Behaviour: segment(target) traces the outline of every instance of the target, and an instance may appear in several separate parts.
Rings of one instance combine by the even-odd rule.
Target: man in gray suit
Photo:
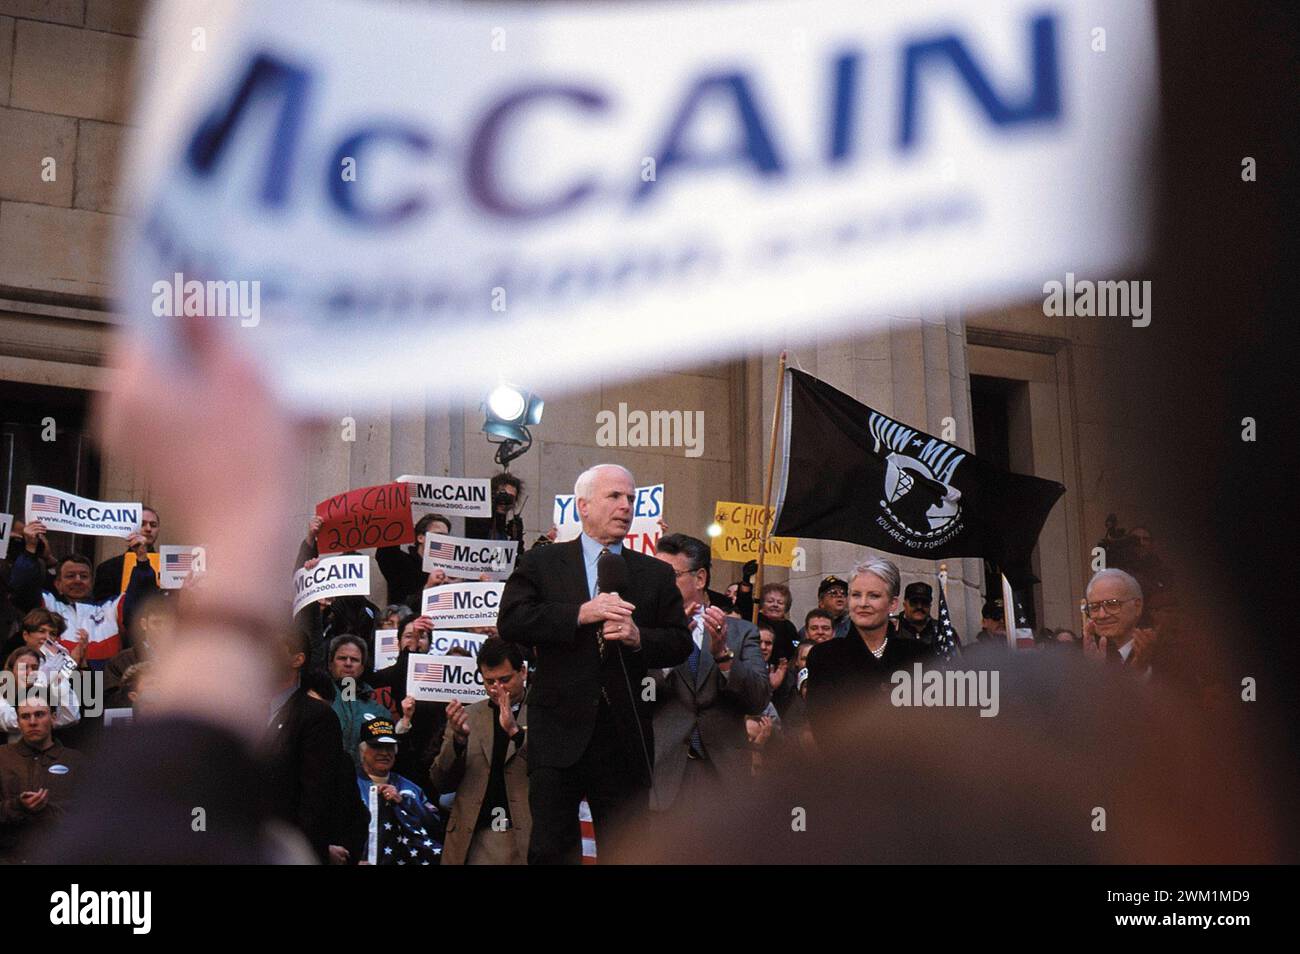
[[[654,737],[655,741],[654,783],[651,794],[651,810],[664,811],[673,808],[686,812],[701,801],[727,797],[747,785],[752,771],[744,716],[761,712],[770,700],[770,683],[760,647],[758,630],[750,622],[726,616],[718,607],[711,605],[708,588],[711,560],[709,544],[684,534],[663,535],[656,545],[657,557],[673,568],[694,640],[688,661],[668,669],[652,669],[649,674],[655,681]]]

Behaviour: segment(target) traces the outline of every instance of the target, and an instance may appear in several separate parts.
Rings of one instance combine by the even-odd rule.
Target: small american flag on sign
[[[168,571],[187,573],[192,571],[193,565],[193,554],[189,553],[169,553],[165,555],[165,567]]]
[[[436,683],[444,681],[445,664],[436,663],[415,662],[413,668],[413,677],[415,681],[420,682]]]
[[[429,602],[428,609],[436,611],[451,611],[454,607],[453,599],[454,594],[450,592],[445,592],[435,595]]]
[[[58,513],[60,501],[57,496],[46,494],[32,494],[32,500],[31,509],[33,513]]]
[[[438,541],[428,540],[426,543],[426,550],[435,557],[449,560],[454,558],[454,544],[446,541]]]

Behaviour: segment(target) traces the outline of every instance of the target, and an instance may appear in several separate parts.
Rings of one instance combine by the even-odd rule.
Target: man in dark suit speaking
[[[529,798],[533,821],[528,863],[576,863],[580,860],[579,803],[585,795],[592,812],[600,861],[617,861],[625,855],[619,832],[646,804],[653,773],[652,692],[646,669],[676,666],[686,660],[693,644],[672,569],[666,564],[621,546],[631,524],[636,490],[632,473],[616,465],[597,465],[579,476],[575,485],[576,506],[584,529],[576,540],[533,549],[522,555],[503,592],[496,626],[502,639],[536,647],[536,666],[528,693]]]

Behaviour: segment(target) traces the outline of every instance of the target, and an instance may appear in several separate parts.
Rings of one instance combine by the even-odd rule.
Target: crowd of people
[[[475,660],[486,698],[470,704],[420,701],[406,692],[412,654],[428,653],[435,626],[420,610],[423,590],[449,581],[443,570],[423,570],[427,535],[452,532],[449,518],[427,513],[415,524],[415,545],[376,551],[388,601],[348,595],[311,602],[276,639],[274,689],[260,746],[270,813],[300,833],[311,856],[323,863],[574,863],[585,851],[578,818],[586,801],[597,836],[584,853],[606,862],[636,858],[636,847],[618,836],[642,823],[727,800],[739,800],[792,753],[815,758],[839,712],[878,703],[893,674],[912,666],[959,666],[964,644],[948,620],[936,618],[934,587],[922,579],[903,587],[899,567],[883,555],[867,554],[847,572],[820,580],[817,605],[796,615],[788,585],[770,581],[755,592],[753,563],[734,582],[717,590],[709,543],[686,533],[663,532],[651,557],[624,548],[636,486],[624,468],[605,464],[582,473],[574,487],[583,529],[577,540],[556,544],[554,529],[523,552],[504,589],[496,625],[472,630],[481,640]],[[127,552],[96,565],[80,554],[57,554],[41,521],[17,522],[1,571],[6,682],[0,717],[7,738],[0,750],[0,858],[24,861],[76,799],[76,782],[114,724],[152,711],[152,659],[173,644],[188,594],[205,586],[200,573],[179,590],[159,590],[155,553],[163,520],[147,506],[140,529],[127,540]],[[1112,565],[1087,581],[1081,631],[1039,629],[1033,647],[1121,666],[1141,681],[1162,670],[1161,635],[1177,609],[1166,587],[1153,605],[1135,574]],[[479,538],[523,540],[515,513],[524,486],[518,477],[502,472],[491,480],[496,515],[466,529]],[[1009,651],[1001,598],[984,603],[980,631],[968,647]],[[310,521],[292,569],[315,565],[320,517]],[[376,631],[397,631],[397,660],[377,663]],[[601,586],[611,558],[619,565],[611,585]]]

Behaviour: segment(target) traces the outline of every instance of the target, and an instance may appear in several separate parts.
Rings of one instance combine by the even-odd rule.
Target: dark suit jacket
[[[328,862],[328,844],[339,844],[340,829],[338,788],[340,779],[338,754],[343,751],[342,734],[338,719],[329,705],[312,698],[300,687],[275,714],[268,725],[264,743],[268,763],[266,785],[271,813],[301,830],[322,862]],[[348,774],[350,800],[356,803],[355,785]]]
[[[671,669],[652,671],[656,686],[655,721],[656,737],[654,783],[650,803],[653,810],[666,810],[675,803],[686,767],[687,752],[693,729],[697,727],[702,747],[722,780],[732,782],[745,779],[750,775],[751,758],[744,716],[763,712],[771,698],[767,667],[762,657],[757,628],[749,621],[727,618],[727,646],[736,655],[726,676],[718,669],[706,639],[694,680],[686,661]]]
[[[119,595],[122,591],[121,584],[124,568],[125,554],[119,554],[100,563],[95,571],[92,598],[98,602]]]
[[[641,784],[650,786],[654,748],[651,704],[642,688],[649,668],[671,667],[685,661],[693,644],[672,569],[662,561],[622,548],[628,571],[628,592],[619,595],[635,606],[633,618],[641,634],[641,650],[634,652],[610,642],[602,665],[597,644],[597,624],[577,625],[580,606],[591,598],[579,539],[525,551],[504,588],[496,626],[503,639],[535,647],[537,663],[528,687],[530,768],[543,767],[567,768],[575,764],[587,748],[594,730],[603,688],[629,761],[640,767]]]
[[[814,734],[824,738],[834,731],[836,724],[866,705],[880,702],[883,693],[892,688],[891,677],[898,670],[910,671],[914,663],[928,664],[933,661],[933,651],[918,640],[890,632],[882,658],[877,660],[868,649],[855,628],[845,637],[818,644],[808,653],[807,711]]]

